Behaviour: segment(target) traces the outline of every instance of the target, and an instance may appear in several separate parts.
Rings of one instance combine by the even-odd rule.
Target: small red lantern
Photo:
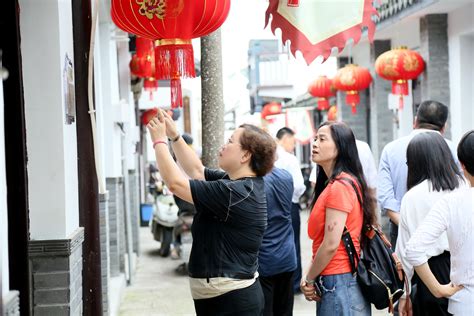
[[[153,100],[153,92],[157,91],[158,87],[158,80],[152,77],[148,78],[145,78],[144,83],[144,90],[148,92],[149,92],[150,98],[150,100]]]
[[[420,54],[405,47],[400,47],[402,48],[393,49],[382,54],[378,57],[375,63],[375,69],[377,74],[384,79],[392,81],[392,94],[399,95],[400,97],[400,109],[403,109],[403,96],[409,94],[408,84],[407,81],[417,78],[424,70],[425,64]]]
[[[130,69],[132,74],[141,78],[151,77],[155,78],[155,63],[154,48],[153,41],[140,37],[136,37],[136,54],[132,55],[132,59],[130,62]]]
[[[147,125],[153,118],[157,116],[158,112],[158,110],[157,108],[153,108],[153,109],[148,110],[143,113],[141,119],[142,117],[142,123],[143,125]]]
[[[332,80],[327,78],[326,76],[320,76],[308,86],[308,92],[314,97],[318,98],[317,104],[318,102],[317,110],[321,111],[329,109],[329,101],[328,99],[332,96],[334,96],[336,91]]]
[[[330,121],[336,121],[337,119],[337,112],[338,114],[337,106],[334,105],[330,107],[327,113],[327,120]]]
[[[195,0],[191,1],[179,0],[112,0],[111,9],[112,20],[121,30],[146,38],[158,41],[155,48],[156,79],[171,80],[171,102],[173,108],[182,106],[180,77],[194,78],[195,74],[193,51],[191,39],[207,35],[218,29],[226,19],[230,8],[230,0]]]
[[[282,107],[280,103],[274,102],[270,102],[263,107],[261,114],[262,119],[264,119],[268,120],[267,118],[268,116],[281,114],[281,111]]]
[[[356,107],[360,102],[359,90],[367,89],[370,85],[372,81],[372,77],[368,69],[357,65],[349,64],[344,67],[338,70],[334,82],[336,89],[346,91],[346,103],[352,107],[352,114],[356,113]]]

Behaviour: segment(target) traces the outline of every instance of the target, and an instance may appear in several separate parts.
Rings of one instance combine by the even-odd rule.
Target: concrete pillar
[[[32,302],[31,310],[21,312],[37,315],[65,314],[78,315],[82,313],[82,253],[83,231],[79,226],[77,143],[75,120],[74,81],[69,75],[74,73],[73,68],[68,69],[74,59],[73,51],[72,14],[71,2],[57,1],[38,2],[33,0],[19,0],[20,20],[26,130],[27,136],[30,238],[29,248]]]
[[[377,162],[383,149],[386,144],[393,140],[393,127],[394,117],[392,112],[388,107],[388,96],[391,91],[391,82],[380,77],[373,71],[374,79],[370,93],[370,102],[371,106],[370,115],[370,129],[371,133],[369,142],[375,158]],[[371,47],[370,56],[372,65],[375,65],[375,59],[383,53],[391,49],[391,40],[375,40]]]
[[[218,151],[224,140],[224,110],[223,91],[222,68],[221,31],[218,30],[207,36],[201,37],[201,69],[202,99],[202,159],[205,166],[216,168],[218,167]]]
[[[106,186],[109,193],[108,208],[109,215],[108,219],[109,223],[108,227],[109,229],[110,273],[111,277],[115,277],[120,275],[120,256],[119,245],[120,241],[119,224],[119,205],[122,201],[119,201],[119,179],[107,178]]]
[[[448,28],[448,14],[432,14],[424,16],[420,20],[420,51],[422,56],[426,63],[426,68],[421,81],[421,92],[422,100],[433,100],[441,102],[449,107],[450,105],[450,91],[449,68]],[[446,137],[450,138],[450,123],[446,131]],[[448,123],[451,121],[448,117]]]
[[[6,176],[5,163],[5,145],[4,122],[4,112],[3,89],[3,80],[1,76],[2,68],[1,55],[0,58],[0,314],[11,316],[20,315],[19,310],[19,295],[18,291],[10,291],[9,274],[8,225],[7,198]]]

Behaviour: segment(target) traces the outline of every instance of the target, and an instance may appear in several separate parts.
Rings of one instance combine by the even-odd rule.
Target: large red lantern
[[[346,91],[346,103],[352,107],[352,114],[356,114],[356,107],[360,102],[360,98],[359,91],[362,90],[367,89],[370,85],[372,81],[372,77],[368,69],[357,65],[349,64],[342,68],[339,69],[334,79],[334,83],[337,90]]]
[[[314,97],[318,98],[317,105],[318,103],[317,110],[321,111],[329,109],[329,101],[328,99],[332,96],[334,96],[336,91],[334,86],[333,81],[325,76],[320,76],[314,81],[310,84],[308,88],[308,92]]]
[[[125,31],[148,39],[157,40],[155,49],[156,79],[171,80],[171,99],[172,107],[182,106],[180,77],[191,78],[195,76],[193,49],[191,39],[207,35],[218,29],[226,19],[230,8],[230,0],[195,0],[191,1],[179,0],[112,0],[111,13],[113,22],[120,28]]]
[[[408,84],[407,80],[412,80],[418,77],[424,70],[425,64],[420,54],[405,47],[400,47],[402,48],[393,49],[382,54],[378,57],[375,63],[375,69],[377,74],[384,79],[392,81],[392,94],[399,95],[400,97],[400,109],[403,109],[403,96],[409,94]]]

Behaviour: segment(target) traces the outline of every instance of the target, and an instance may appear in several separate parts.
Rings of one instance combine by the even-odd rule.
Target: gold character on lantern
[[[417,70],[419,67],[419,63],[418,59],[414,56],[410,54],[405,57],[403,67],[405,71],[411,72]]]

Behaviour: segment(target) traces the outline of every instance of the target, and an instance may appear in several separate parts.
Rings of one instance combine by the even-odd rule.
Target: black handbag
[[[378,309],[382,309],[389,308],[389,312],[393,312],[394,305],[404,293],[404,287],[409,292],[408,282],[400,261],[393,251],[390,243],[381,230],[374,226],[368,226],[363,228],[363,232],[365,235],[365,241],[361,247],[361,257],[358,255],[347,227],[345,227],[341,238],[349,257],[352,272],[357,274],[357,280],[360,288],[365,298]],[[362,202],[357,189],[352,181],[344,177],[343,180],[350,182],[354,189],[360,204]]]

